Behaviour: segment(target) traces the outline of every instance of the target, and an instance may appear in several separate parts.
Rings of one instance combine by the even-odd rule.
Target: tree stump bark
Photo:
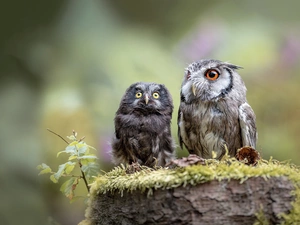
[[[242,183],[238,180],[225,180],[219,181],[215,180],[193,186],[189,185],[185,187],[181,186],[173,189],[161,189],[155,190],[151,196],[137,191],[130,193],[126,191],[122,197],[119,193],[114,193],[98,194],[90,205],[90,220],[95,224],[120,224],[124,225],[131,224],[216,224],[214,225],[223,224],[253,224],[256,220],[256,215],[261,209],[271,224],[277,224],[281,222],[279,215],[282,213],[288,213],[291,208],[291,203],[294,199],[294,196],[290,194],[294,187],[291,181],[285,176],[280,177],[273,177],[266,179],[259,177],[250,178]]]

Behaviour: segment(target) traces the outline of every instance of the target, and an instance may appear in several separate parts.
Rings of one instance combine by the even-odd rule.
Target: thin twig
[[[81,138],[80,139],[78,142],[80,142],[84,140],[85,138],[85,136],[84,136]]]
[[[81,170],[82,166],[81,162],[79,160],[79,164],[82,175],[82,177],[84,181],[87,188],[88,192],[90,192],[90,186],[89,188],[88,183],[85,176],[85,173]]]
[[[68,144],[69,144],[69,142],[65,140],[62,136],[56,133],[48,128],[47,129],[48,131],[54,134],[59,137],[65,142]]]

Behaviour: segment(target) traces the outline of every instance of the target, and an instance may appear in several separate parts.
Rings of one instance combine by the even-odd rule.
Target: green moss
[[[294,202],[292,202],[292,209],[290,213],[288,214],[284,214],[280,215],[284,218],[284,223],[281,223],[285,225],[300,224],[300,187],[299,182],[297,186],[297,187],[293,194],[295,194],[296,198]],[[299,174],[298,175],[299,177]]]
[[[293,208],[290,214],[279,215],[284,218],[284,224],[295,224],[296,220],[300,223],[300,182],[299,169],[298,167],[287,162],[281,162],[271,159],[268,161],[264,160],[260,160],[257,166],[254,167],[243,164],[234,159],[227,158],[221,161],[213,160],[207,160],[206,165],[195,165],[182,168],[169,169],[163,168],[154,169],[146,168],[142,168],[142,170],[131,174],[126,174],[126,167],[122,165],[96,178],[95,182],[91,185],[91,193],[90,202],[92,202],[95,196],[99,194],[104,194],[108,192],[117,192],[122,195],[124,191],[130,192],[138,190],[142,192],[146,192],[149,196],[157,189],[168,189],[175,188],[179,186],[195,185],[213,180],[232,180],[230,179],[240,180],[241,183],[252,177],[264,177],[266,180],[271,177],[287,176],[294,184],[296,189],[294,193],[296,195],[296,199],[293,203]],[[266,222],[260,223],[259,220],[266,221],[261,211],[261,214],[257,214],[258,220],[258,224],[267,224]],[[91,209],[88,208],[86,212],[86,217],[89,218]]]
[[[256,220],[253,225],[268,225],[270,224],[268,219],[265,215],[263,211],[262,205],[260,209],[256,214]]]

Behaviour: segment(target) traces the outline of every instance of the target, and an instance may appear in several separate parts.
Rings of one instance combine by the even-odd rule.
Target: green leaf
[[[57,153],[57,157],[62,153],[66,151],[61,151]]]
[[[93,147],[89,145],[86,145],[90,148],[89,149],[95,150],[96,152],[96,148]]]
[[[39,174],[37,175],[45,174],[53,172],[52,171],[50,167],[44,163],[42,163],[42,164],[37,166],[37,169],[41,170]]]
[[[77,158],[79,159],[98,159],[97,156],[93,155],[84,155],[86,156],[81,156]]]
[[[59,165],[58,171],[54,174],[54,178],[58,181],[61,176],[66,172],[66,168],[71,167],[69,166],[75,165],[75,162],[67,162],[67,163]],[[69,169],[72,169],[71,172],[74,168],[75,167]]]
[[[55,179],[54,174],[50,176],[50,180],[54,183],[57,183],[58,181],[59,180]]]
[[[77,178],[73,177],[69,179],[63,183],[60,189],[61,192],[67,197],[68,197],[71,201],[74,195],[74,191],[78,183],[78,182]]]
[[[76,159],[77,159],[78,156],[76,155],[72,155],[67,159],[70,161]]]
[[[46,164],[42,163],[42,164],[37,166],[36,169],[40,170],[43,169],[43,164],[46,165]]]
[[[52,171],[50,167],[49,167],[45,169],[40,171],[41,172],[37,175],[48,174],[46,173],[51,173]]]
[[[42,170],[48,168],[49,166],[47,164],[43,163],[41,164],[36,167],[38,170]]]
[[[82,155],[86,154],[88,150],[88,146],[85,144],[77,144],[76,146],[78,151],[78,155]]]
[[[65,167],[65,172],[66,174],[70,174],[73,170],[75,167],[75,162],[71,164],[69,162]]]
[[[71,144],[67,146],[64,151],[61,151],[57,153],[57,157],[62,153],[66,153],[71,155],[75,155],[77,153],[76,146],[72,145],[71,147]]]
[[[68,145],[70,146],[76,146],[78,143],[78,141],[73,141],[73,142]]]
[[[66,164],[61,164],[60,166],[59,164],[58,171],[54,174],[54,178],[58,181],[59,179],[63,174],[65,167]]]
[[[99,171],[99,167],[98,163],[93,162],[89,162],[88,164],[82,166],[81,169],[84,173],[85,173],[86,177],[90,178],[90,177],[98,175]]]
[[[72,135],[66,137],[68,138],[68,139],[72,141],[76,141],[76,136]]]
[[[97,161],[96,162],[97,157],[95,156],[89,155],[86,157],[82,157],[80,160],[81,164],[84,165],[88,165],[90,163],[96,163]],[[93,157],[88,157],[91,156]]]

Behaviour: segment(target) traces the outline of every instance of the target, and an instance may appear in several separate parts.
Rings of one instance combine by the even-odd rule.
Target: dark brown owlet
[[[174,158],[174,147],[175,145],[171,135],[170,125],[173,111],[173,102],[170,94],[164,85],[160,84],[139,82],[131,85],[126,91],[120,102],[119,108],[116,113],[115,120],[115,136],[112,142],[112,149],[113,161],[117,164],[121,163],[126,164],[130,164],[134,162],[151,167],[156,166],[165,166],[170,160]]]
[[[181,88],[181,100],[178,115],[178,135],[181,148],[184,144],[190,153],[205,158],[213,158],[213,150],[216,154],[216,158],[219,159],[226,153],[225,146],[226,145],[231,156],[235,156],[237,149],[246,146],[256,147],[257,135],[255,120],[255,115],[251,107],[247,102],[246,97],[246,88],[240,76],[236,70],[242,67],[216,60],[200,60],[202,61],[192,63],[186,68],[184,77]]]

